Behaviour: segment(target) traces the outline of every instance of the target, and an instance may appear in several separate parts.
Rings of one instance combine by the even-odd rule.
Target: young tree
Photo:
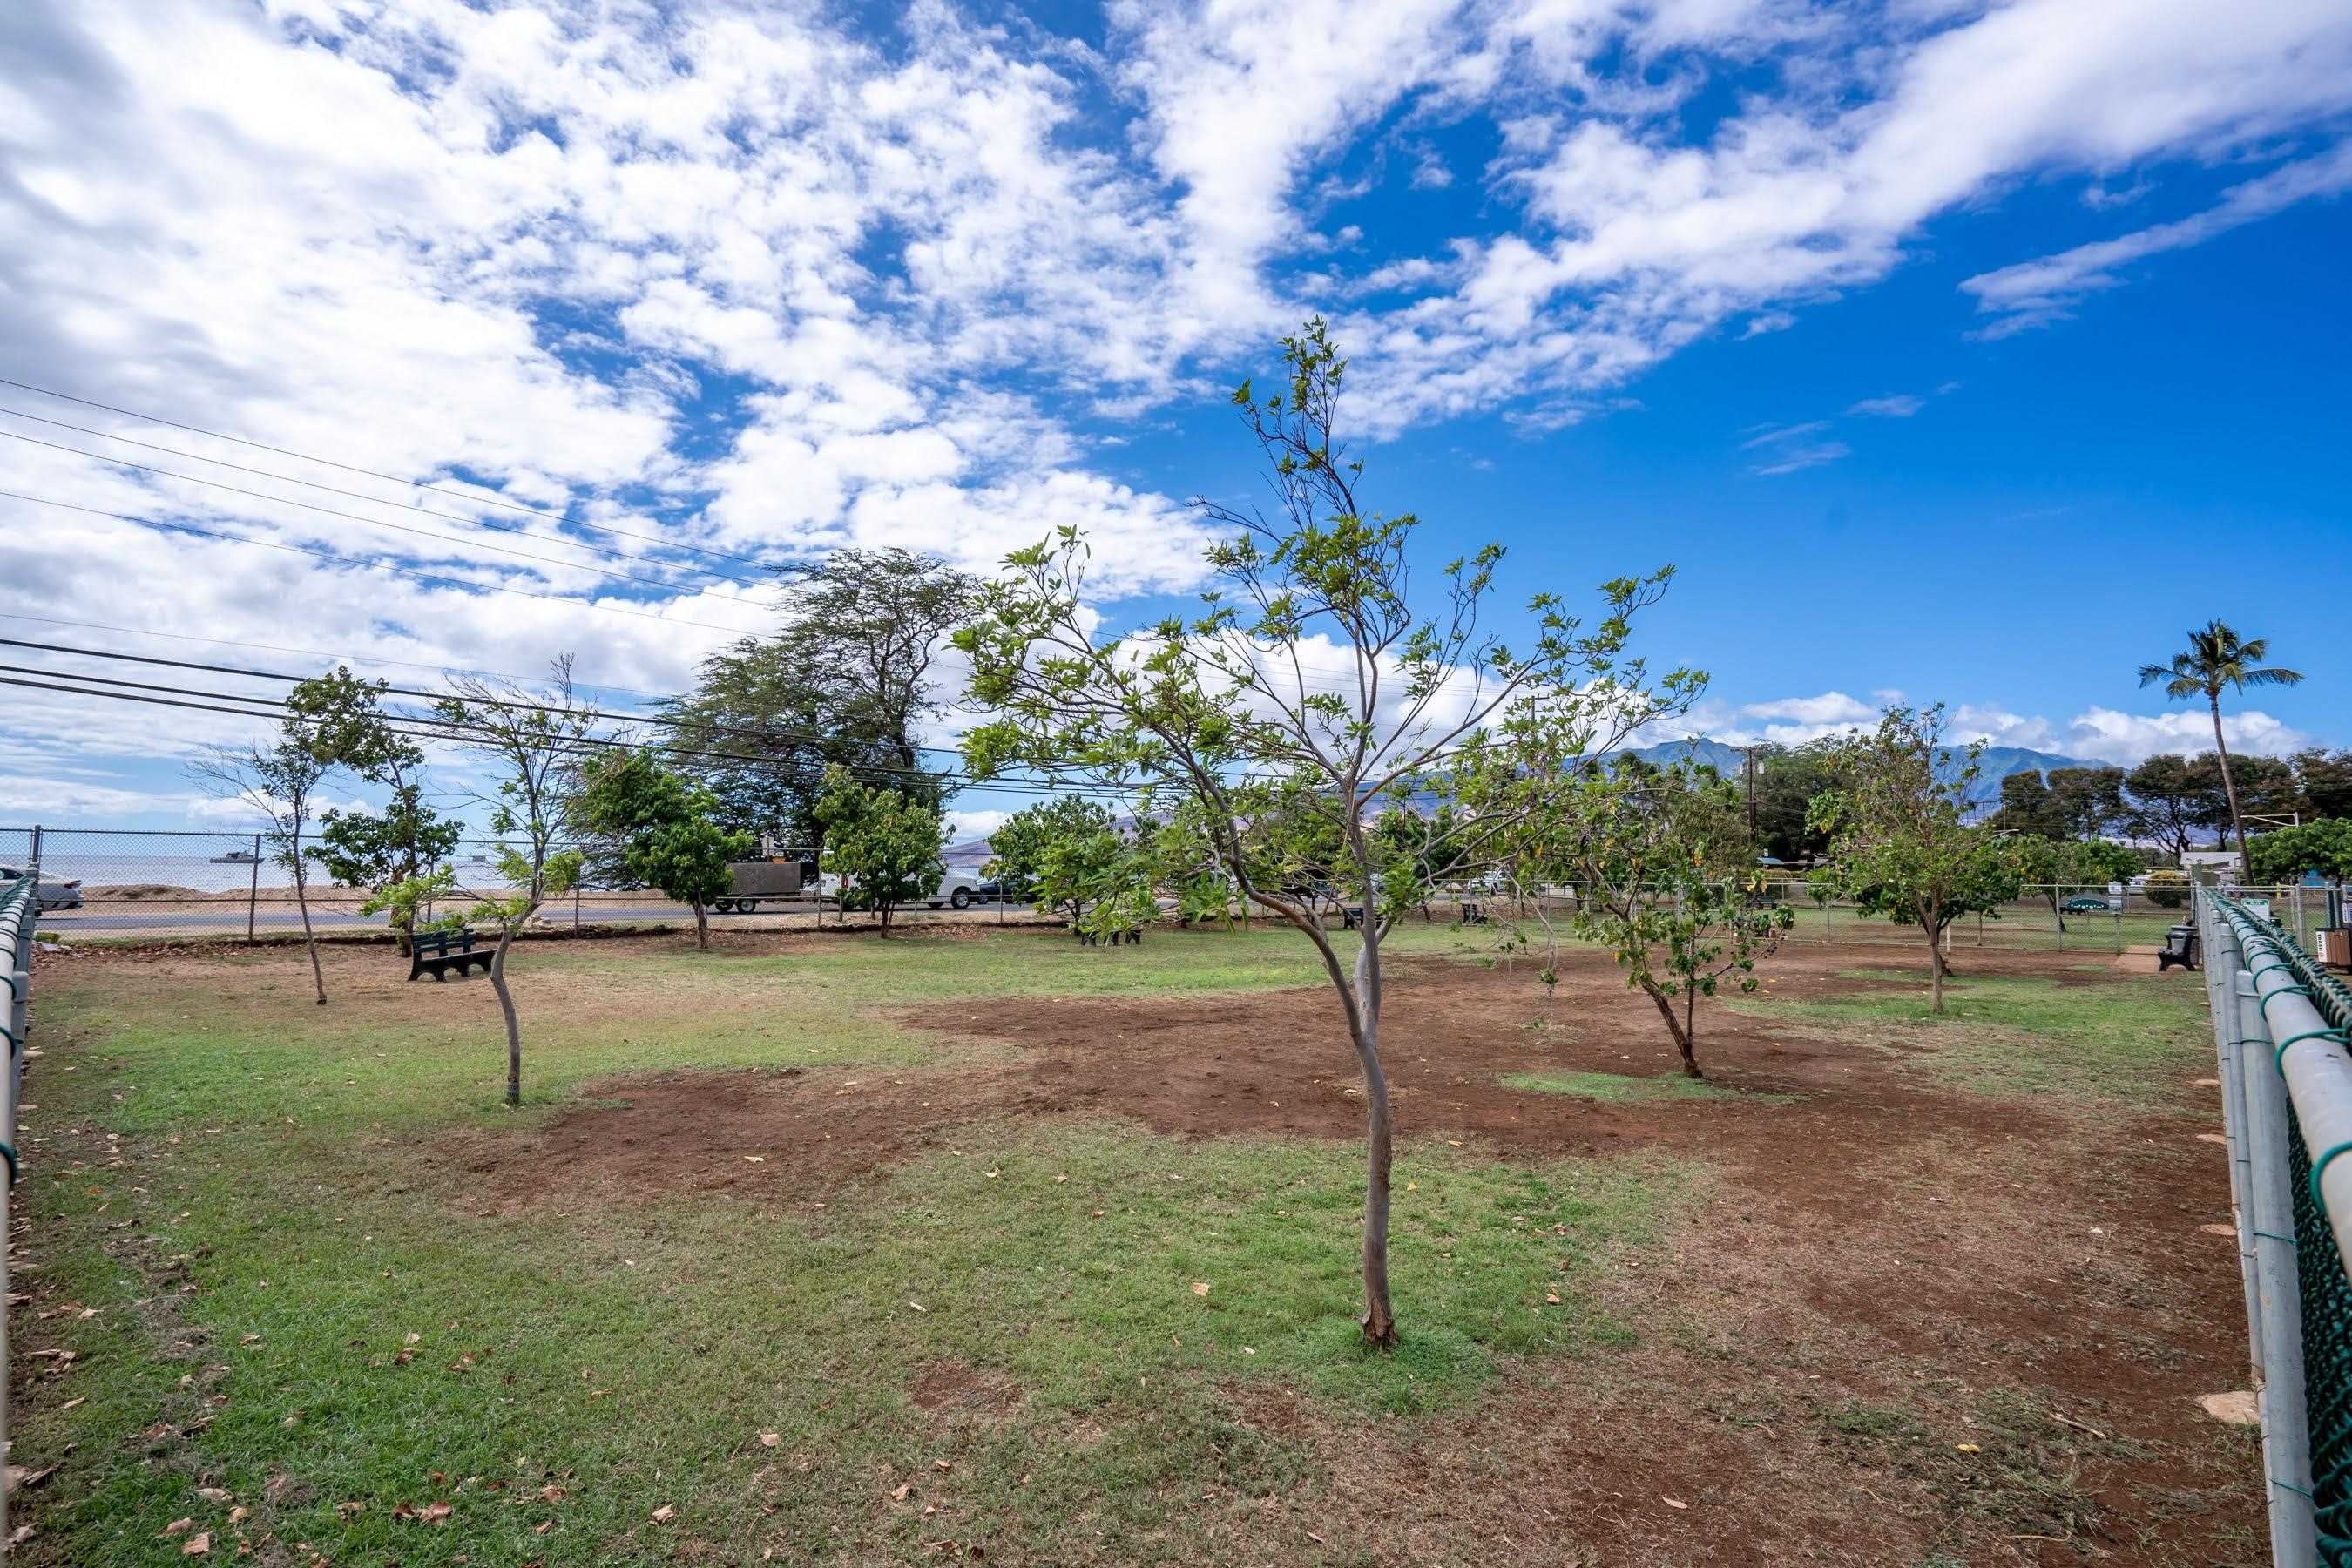
[[[425,901],[455,896],[474,899],[470,911],[438,922],[445,926],[468,920],[496,922],[499,935],[488,974],[504,1022],[508,1046],[507,1104],[520,1104],[521,1054],[519,1018],[506,971],[512,942],[547,900],[570,890],[577,882],[585,858],[578,849],[556,850],[555,841],[563,826],[566,770],[593,744],[593,718],[574,692],[569,655],[555,659],[549,689],[541,690],[460,676],[434,707],[454,740],[475,752],[495,778],[492,786],[472,797],[489,811],[489,827],[500,841],[496,864],[505,886],[495,889],[467,888],[450,867],[400,883],[372,901],[409,921]]]
[[[1180,920],[1190,927],[1215,921],[1230,932],[1234,928],[1238,897],[1234,883],[1217,850],[1216,838],[1209,830],[1197,798],[1176,798],[1160,818],[1143,825],[1152,885],[1169,889],[1176,897]],[[1242,928],[1247,929],[1248,905],[1239,902]]]
[[[1384,861],[1401,861],[1405,875],[1423,887],[1433,889],[1460,879],[1469,868],[1464,844],[1463,825],[1452,802],[1437,802],[1425,816],[1420,810],[1403,806],[1385,812],[1374,824],[1374,837]],[[1425,923],[1433,919],[1427,901],[1419,906]]]
[[[2221,769],[2229,815],[2242,865],[2247,863],[2247,837],[2222,726],[2221,698],[2225,688],[2242,692],[2246,686],[2284,686],[2299,683],[2304,677],[2294,670],[2262,665],[2267,655],[2267,638],[2242,640],[2233,629],[2217,618],[2188,633],[2189,646],[2165,664],[2144,665],[2138,674],[2142,687],[2162,682],[2168,700],[2202,696],[2208,700]]]
[[[826,788],[814,809],[825,834],[821,865],[842,879],[845,908],[854,899],[877,910],[880,936],[887,939],[894,907],[930,896],[946,872],[940,856],[947,837],[944,824],[935,809],[898,791],[864,785],[837,764],[827,770]]]
[[[1027,894],[1033,892],[1043,870],[1046,851],[1054,844],[1111,830],[1116,819],[1110,809],[1078,795],[1061,795],[1042,800],[1016,813],[988,837],[992,855],[983,873]],[[1059,907],[1058,900],[1043,900],[1046,909]],[[1081,911],[1071,910],[1073,920]]]
[[[1118,935],[1136,929],[1158,914],[1152,896],[1151,865],[1142,845],[1108,826],[1056,837],[1045,844],[1034,882],[1038,900],[1048,907],[1069,910],[1073,931],[1097,939]]]
[[[188,768],[197,784],[222,799],[240,800],[253,807],[268,824],[263,837],[272,849],[271,861],[291,872],[319,1006],[327,1005],[322,966],[307,900],[307,858],[304,841],[320,785],[333,765],[314,723],[289,712],[273,743],[240,747],[218,746]]]
[[[698,947],[709,951],[708,905],[733,890],[730,863],[751,856],[754,845],[749,834],[725,831],[714,821],[718,805],[709,793],[666,767],[651,751],[633,751],[606,755],[584,769],[571,809],[579,827],[616,846],[619,859],[630,878],[690,907],[696,921]]]
[[[339,885],[375,891],[416,876],[456,850],[463,825],[436,812],[424,799],[425,752],[382,707],[388,681],[362,679],[340,666],[329,675],[296,684],[289,699],[289,708],[316,722],[322,750],[339,763],[387,791],[385,805],[378,812],[327,810],[319,820],[318,843],[305,852]],[[394,919],[393,927],[401,953],[410,952],[413,932],[404,920]]]
[[[1123,636],[1108,630],[1086,602],[1088,548],[1074,527],[1009,557],[1007,575],[983,591],[977,620],[955,639],[972,662],[971,698],[991,718],[967,733],[965,756],[977,778],[1016,766],[1145,794],[1147,813],[1163,802],[1194,804],[1239,896],[1294,926],[1313,946],[1331,984],[1363,1084],[1369,1133],[1362,1254],[1365,1339],[1385,1346],[1396,1338],[1387,1266],[1393,1114],[1382,1057],[1383,940],[1396,910],[1420,900],[1419,886],[1383,882],[1371,822],[1471,752],[1505,745],[1511,717],[1534,704],[1574,709],[1595,733],[1633,727],[1687,701],[1701,679],[1678,670],[1653,692],[1640,661],[1623,658],[1632,616],[1664,590],[1669,572],[1605,584],[1603,617],[1588,628],[1569,618],[1551,594],[1530,600],[1527,640],[1516,647],[1479,626],[1502,551],[1492,545],[1447,564],[1435,613],[1419,614],[1408,599],[1407,547],[1417,520],[1374,513],[1358,494],[1363,465],[1349,458],[1338,435],[1343,362],[1318,320],[1283,343],[1288,370],[1284,390],[1263,399],[1245,383],[1232,400],[1268,461],[1276,517],[1198,500],[1193,505],[1233,534],[1207,553],[1218,586],[1194,618],[1172,616]],[[1273,780],[1302,781],[1339,832],[1334,879],[1371,917],[1347,950],[1324,925],[1314,889],[1265,879],[1251,833],[1279,797]],[[1503,824],[1481,820],[1464,834],[1491,837]]]
[[[1696,1000],[1729,985],[1752,992],[1755,963],[1776,950],[1794,914],[1785,905],[1759,898],[1760,879],[1740,793],[1708,768],[1682,763],[1660,770],[1627,755],[1606,766],[1546,767],[1528,775],[1542,793],[1511,838],[1510,874],[1524,889],[1571,880],[1578,888],[1574,929],[1609,948],[1626,974],[1626,984],[1650,997],[1666,1027],[1686,1076],[1704,1077],[1696,1054]],[[1534,903],[1550,937],[1550,920],[1538,898]]]
[[[1921,928],[1928,944],[1934,1013],[1942,1014],[1948,965],[1944,952],[1945,932],[1955,921],[1970,912],[1990,912],[2019,896],[2022,884],[2016,852],[2009,843],[1966,821],[1969,785],[1977,775],[1980,742],[1957,754],[1945,743],[1941,704],[1922,710],[1898,706],[1888,709],[1874,733],[1843,742],[1838,752],[1838,786],[1815,800],[1812,817],[1832,834],[1831,881],[1866,910]]]

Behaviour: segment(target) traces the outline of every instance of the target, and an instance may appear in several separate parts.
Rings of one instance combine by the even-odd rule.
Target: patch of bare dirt
[[[959,1358],[948,1357],[929,1363],[919,1372],[910,1392],[915,1405],[936,1416],[990,1419],[1004,1416],[1019,1406],[1023,1396],[1019,1384],[1002,1373],[977,1368]]]
[[[1706,1197],[1657,1251],[1631,1256],[1605,1289],[1605,1306],[1643,1333],[1634,1351],[1523,1369],[1454,1415],[1375,1425],[1257,1384],[1231,1390],[1237,1422],[1313,1451],[1329,1494],[1312,1528],[1331,1547],[1382,1563],[2201,1563],[2237,1561],[2263,1537],[2259,1473],[2252,1446],[2203,1415],[2196,1397],[2246,1381],[2234,1248],[2200,1229],[2229,1214],[2222,1152],[2196,1139],[2214,1124],[2213,1090],[2182,1081],[2172,1102],[2119,1121],[2059,1103],[2015,1104],[1956,1093],[1900,1068],[1906,1051],[1709,1008],[1700,1050],[1713,1081],[1757,1098],[1618,1103],[1509,1089],[1514,1073],[1671,1071],[1671,1055],[1654,1011],[1598,953],[1570,953],[1549,1026],[1533,969],[1411,963],[1393,979],[1383,1037],[1402,1132],[1518,1160],[1659,1150],[1711,1169]],[[949,1068],[670,1074],[600,1086],[617,1105],[582,1105],[530,1133],[482,1139],[467,1158],[479,1200],[507,1210],[720,1190],[754,1201],[800,1202],[932,1146],[983,1118],[1124,1118],[1168,1135],[1361,1138],[1361,1093],[1328,992],[1311,989],[1234,996],[993,1002],[908,1013],[902,1021],[987,1047]],[[1806,998],[1920,985],[1842,973],[1906,967],[1897,949],[1790,949],[1767,967],[1772,994]],[[2085,954],[1965,953],[1963,972],[2085,982]],[[974,1371],[940,1363],[914,1390],[925,1408],[962,1408]],[[1397,1285],[1410,1331],[1411,1279]]]

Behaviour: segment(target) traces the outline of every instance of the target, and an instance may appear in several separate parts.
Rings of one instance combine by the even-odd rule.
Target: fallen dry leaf
[[[170,1522],[160,1534],[162,1538],[170,1538],[178,1536],[193,1529],[194,1521],[192,1518],[182,1518]]]
[[[781,1442],[780,1433],[773,1431],[764,1431],[760,1434],[759,1440],[761,1447],[771,1448],[778,1447]]]
[[[1210,1282],[1204,1280],[1192,1282],[1192,1289],[1195,1295],[1202,1297],[1209,1295],[1212,1288]]]
[[[216,1487],[201,1487],[196,1489],[198,1495],[209,1501],[223,1504],[230,1502],[233,1495],[227,1489]]]
[[[1689,1506],[1686,1502],[1668,1497],[1661,1499],[1670,1507],[1678,1510],[1686,1510]]]
[[[935,1469],[943,1472],[947,1472],[952,1469],[951,1462],[943,1459],[935,1459],[933,1462]]]
[[[891,1495],[893,1500],[898,1501],[906,1501],[913,1490],[910,1483],[903,1483],[893,1489]]]
[[[651,1516],[653,1521],[658,1523],[667,1523],[675,1519],[677,1513],[673,1506],[664,1505],[655,1510]]]
[[[181,1549],[184,1555],[200,1555],[208,1554],[210,1551],[210,1538],[208,1531],[196,1534],[184,1542]]]
[[[928,1310],[919,1301],[909,1300],[908,1305],[919,1313],[927,1313]]]
[[[417,1517],[428,1523],[438,1524],[446,1521],[454,1511],[453,1504],[446,1501],[436,1501],[428,1504],[417,1510]]]

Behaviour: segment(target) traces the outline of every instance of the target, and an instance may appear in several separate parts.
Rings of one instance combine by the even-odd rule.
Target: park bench
[[[1130,945],[1140,945],[1142,935],[1141,929],[1110,932],[1107,937],[1097,937],[1094,933],[1079,929],[1076,932],[1081,946],[1118,946],[1122,941]]]
[[[1365,919],[1364,908],[1360,905],[1342,906],[1343,930],[1358,930],[1363,926]]]
[[[1486,924],[1487,919],[1479,904],[1473,902],[1464,902],[1459,907],[1461,923],[1466,926]]]
[[[2180,924],[2168,929],[2164,943],[2158,955],[2159,973],[2177,963],[2192,970],[2200,968],[2200,941],[2196,927],[2191,924]]]
[[[470,966],[478,965],[485,973],[488,973],[495,951],[477,947],[476,932],[468,931],[418,933],[412,938],[410,982],[428,973],[439,983],[452,968],[463,978]]]

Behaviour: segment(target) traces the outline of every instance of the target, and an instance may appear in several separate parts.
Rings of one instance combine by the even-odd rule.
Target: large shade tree
[[[1486,626],[1503,550],[1493,544],[1451,560],[1414,584],[1407,561],[1418,519],[1374,510],[1339,435],[1344,363],[1318,320],[1283,342],[1287,374],[1270,396],[1244,383],[1232,400],[1266,461],[1272,512],[1203,500],[1193,503],[1226,536],[1206,554],[1214,583],[1200,613],[1115,632],[1087,603],[1088,545],[1074,527],[1013,554],[957,642],[971,661],[971,700],[988,717],[967,733],[966,758],[977,777],[1029,768],[1109,791],[1139,790],[1148,810],[1189,802],[1239,896],[1300,931],[1321,961],[1362,1082],[1369,1135],[1361,1251],[1365,1339],[1387,1346],[1397,1335],[1387,1268],[1394,1115],[1383,1058],[1384,938],[1397,912],[1423,893],[1410,873],[1386,879],[1373,822],[1456,771],[1477,771],[1533,709],[1570,716],[1602,745],[1690,700],[1702,679],[1679,670],[1654,682],[1626,651],[1633,615],[1664,591],[1671,570],[1605,583],[1600,617],[1585,625],[1549,592],[1532,596],[1516,638]],[[1286,784],[1319,798],[1340,843],[1329,873],[1368,914],[1360,939],[1326,929],[1317,889],[1265,880],[1250,829]],[[1489,837],[1501,824],[1481,820],[1461,833]],[[1413,586],[1436,590],[1421,605],[1409,596]]]
[[[943,770],[927,766],[918,737],[924,723],[942,711],[944,695],[931,674],[944,636],[965,620],[975,579],[934,558],[894,549],[840,549],[823,560],[787,568],[784,622],[773,637],[743,638],[703,661],[693,692],[669,708],[677,765],[693,771],[716,799],[719,826],[730,830],[782,832],[805,847],[820,847],[824,830],[814,806],[826,789],[825,770],[835,763],[936,810],[944,803],[953,782]]]
[[[2142,687],[2161,684],[2169,700],[2203,697],[2209,704],[2230,820],[2242,865],[2247,863],[2247,837],[2236,781],[2231,772],[2221,715],[2221,697],[2224,690],[2242,691],[2247,687],[2286,686],[2299,683],[2305,678],[2294,669],[2263,665],[2269,649],[2266,638],[2243,639],[2226,624],[2217,618],[2188,633],[2189,647],[2173,655],[2168,663],[2144,665],[2138,673]]]

